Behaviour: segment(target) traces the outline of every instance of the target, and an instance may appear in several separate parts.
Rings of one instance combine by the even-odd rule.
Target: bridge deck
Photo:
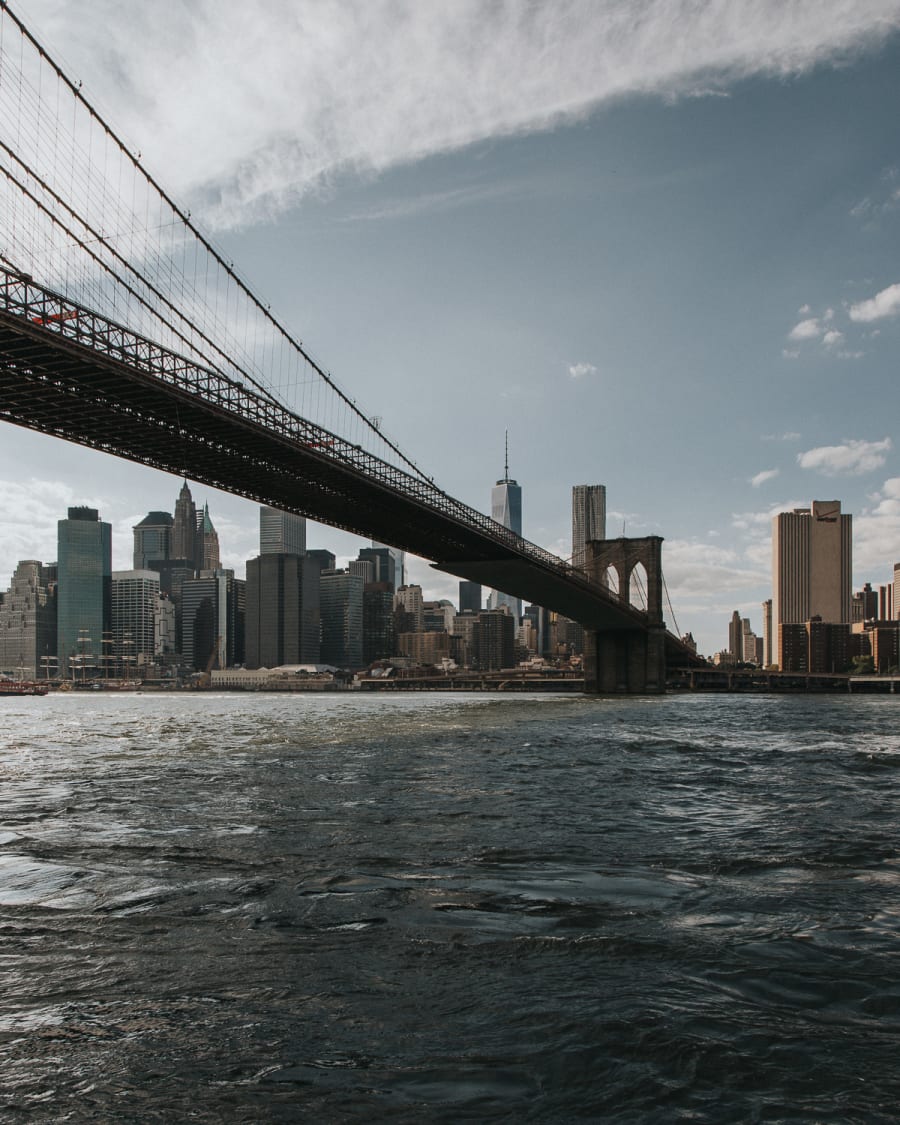
[[[646,629],[644,615],[563,562],[439,490],[436,486],[382,461],[215,370],[203,368],[19,276],[0,271],[0,418],[169,472],[402,548],[432,561],[436,567],[542,605],[597,629]]]

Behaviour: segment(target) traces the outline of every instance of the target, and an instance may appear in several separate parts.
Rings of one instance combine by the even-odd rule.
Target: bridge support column
[[[614,570],[618,579],[620,597],[625,601],[629,600],[634,569],[640,563],[644,568],[647,580],[646,628],[630,630],[584,630],[585,693],[598,694],[646,694],[663,693],[666,688],[665,633],[662,609],[663,593],[661,556],[662,537],[651,536],[643,538],[589,541],[585,545],[584,568],[595,582],[606,585],[608,569]]]
[[[658,694],[666,691],[665,629],[653,628],[645,632],[619,630],[609,631],[584,630],[584,664],[585,694]]]

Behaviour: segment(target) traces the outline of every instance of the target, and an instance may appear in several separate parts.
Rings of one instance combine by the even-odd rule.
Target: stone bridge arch
[[[607,572],[611,569],[618,578],[618,597],[627,605],[630,601],[632,579],[636,566],[642,565],[647,577],[647,600],[646,621],[644,627],[601,630],[585,629],[584,644],[585,691],[589,693],[662,693],[666,687],[665,634],[663,611],[662,537],[649,537],[588,541],[585,546],[584,568],[591,579],[599,584],[607,584]]]
[[[662,536],[649,536],[641,538],[622,538],[610,540],[590,540],[585,545],[585,569],[592,579],[600,584],[604,582],[607,569],[612,568],[618,577],[618,594],[620,599],[626,604],[630,602],[632,577],[636,567],[641,563],[647,576],[647,617],[649,626],[663,625]]]

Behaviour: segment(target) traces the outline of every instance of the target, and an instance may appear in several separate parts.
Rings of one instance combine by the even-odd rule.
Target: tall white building
[[[271,554],[281,554],[302,555],[306,554],[306,519],[302,516],[266,506],[261,506],[259,514],[260,555]]]
[[[153,661],[157,651],[156,634],[160,611],[160,576],[158,572],[146,570],[112,571],[111,581],[112,601],[111,624],[115,657],[125,659],[136,664]]]
[[[572,565],[581,568],[584,564],[585,543],[591,540],[604,540],[606,536],[606,486],[598,485],[577,485],[572,488]]]
[[[841,513],[841,501],[813,501],[811,507],[778,514],[773,518],[772,533],[773,563],[773,638],[777,646],[777,664],[783,665],[781,625],[801,624],[819,616],[823,623],[851,623],[852,543],[852,516]]]

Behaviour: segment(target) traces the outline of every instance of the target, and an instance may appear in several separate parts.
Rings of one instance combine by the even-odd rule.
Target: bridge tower
[[[584,569],[595,583],[606,585],[608,569],[617,574],[619,595],[622,601],[629,602],[634,569],[641,563],[647,575],[647,598],[646,627],[639,629],[584,630],[584,662],[585,692],[595,694],[645,694],[664,693],[666,685],[665,628],[663,617],[663,584],[661,558],[662,537],[650,536],[642,538],[623,538],[608,540],[590,540],[585,545]]]

